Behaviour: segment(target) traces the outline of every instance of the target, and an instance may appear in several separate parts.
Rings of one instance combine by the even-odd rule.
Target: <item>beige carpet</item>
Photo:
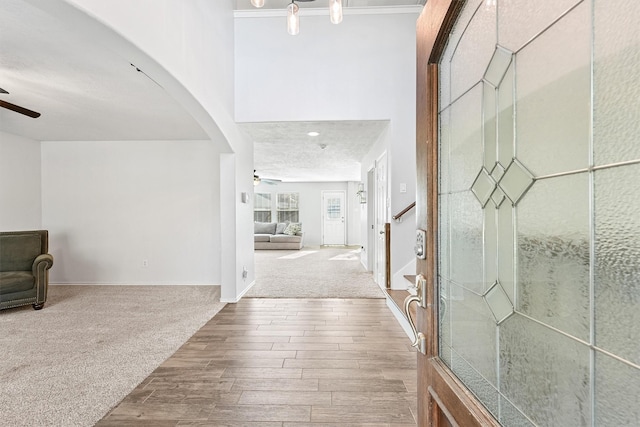
[[[256,272],[255,285],[247,292],[246,297],[274,298],[385,298],[384,294],[378,285],[374,282],[372,273],[366,271],[360,262],[360,247],[316,247],[306,247],[301,250],[255,250],[255,264]]]
[[[0,311],[0,426],[92,426],[221,309],[219,287],[209,286],[50,286],[48,300],[43,310],[35,312],[30,306]]]

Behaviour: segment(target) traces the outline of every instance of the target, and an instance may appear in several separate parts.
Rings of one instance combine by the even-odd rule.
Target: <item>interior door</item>
[[[640,17],[640,2],[620,1],[615,8],[608,2],[541,0],[535,1],[429,0],[418,22],[418,95],[417,99],[418,227],[427,230],[427,259],[416,264],[422,275],[416,330],[423,334],[418,359],[419,425],[587,426],[636,425],[640,422],[640,376],[639,339],[637,302],[640,298],[640,216],[640,197],[635,188],[640,171],[640,151],[634,126],[640,116],[640,102],[629,90],[628,76],[640,77],[640,34],[631,16]]]
[[[376,204],[376,266],[375,273],[376,283],[382,287],[386,286],[386,244],[385,225],[388,219],[388,213],[387,170],[387,157],[386,152],[376,161],[375,173],[376,191],[376,196],[375,200]]]
[[[323,245],[346,245],[345,234],[345,191],[322,191],[322,201],[323,211],[322,215],[323,221]]]
[[[375,166],[368,171],[367,178],[367,194],[369,198],[366,208],[367,212],[366,220],[367,228],[367,243],[366,254],[367,258],[366,262],[368,271],[374,272],[376,260],[377,234],[376,228],[375,193],[376,186],[375,179]]]

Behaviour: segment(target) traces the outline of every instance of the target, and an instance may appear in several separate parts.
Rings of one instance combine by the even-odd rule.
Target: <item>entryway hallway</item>
[[[177,426],[225,426],[278,427],[331,426],[406,427],[415,426],[416,400],[416,355],[407,337],[387,307],[384,299],[286,299],[246,298],[235,304],[227,305],[96,425],[101,427],[130,425]]]
[[[367,271],[360,262],[360,246],[306,246],[300,250],[255,250],[255,285],[246,293],[246,297],[280,298],[385,298],[385,294],[375,282],[372,273]]]

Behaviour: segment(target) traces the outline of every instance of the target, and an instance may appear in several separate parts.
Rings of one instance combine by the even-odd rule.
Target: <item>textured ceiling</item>
[[[426,0],[342,0],[343,9],[352,7],[356,8],[365,7],[384,7],[401,6],[424,5]],[[301,8],[326,8],[329,4],[329,0],[303,0],[296,3]],[[292,0],[265,0],[265,5],[260,9],[285,9]],[[256,9],[249,0],[236,0],[236,10]]]
[[[0,107],[0,130],[41,141],[64,140],[138,140],[207,139],[206,134],[191,116],[166,94],[164,90],[130,65],[131,59],[123,57],[80,34],[68,25],[22,0],[2,0],[0,23],[0,86],[10,94],[0,94],[0,99],[41,113],[41,117],[35,120]]]
[[[249,123],[239,125],[254,140],[254,167],[261,178],[279,179],[283,181],[361,181],[361,167],[360,162],[386,129],[389,121],[333,121],[331,122],[295,122]],[[311,131],[319,132],[318,136],[306,135]]]

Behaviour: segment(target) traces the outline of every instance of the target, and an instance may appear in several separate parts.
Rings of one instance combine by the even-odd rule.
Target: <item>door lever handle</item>
[[[417,295],[409,295],[405,300],[403,305],[404,313],[415,337],[411,345],[423,354],[426,354],[426,337],[422,332],[418,332],[413,318],[412,318],[409,310],[411,303],[416,302],[420,307],[425,308],[426,306],[426,280],[423,275],[419,274],[416,279],[416,285]]]

